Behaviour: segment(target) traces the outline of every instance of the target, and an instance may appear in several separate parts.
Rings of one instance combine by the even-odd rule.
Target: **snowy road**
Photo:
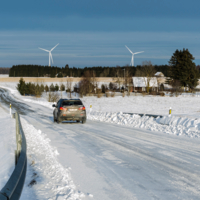
[[[199,199],[200,195],[200,142],[197,140],[154,132],[106,123],[88,120],[86,124],[68,123],[57,124],[52,122],[52,110],[40,105],[26,102],[20,102],[20,100],[12,97],[10,93],[1,88],[0,92],[1,102],[7,104],[11,102],[14,108],[18,110],[22,114],[24,119],[34,126],[37,130],[41,130],[51,141],[51,145],[57,148],[59,153],[58,160],[61,165],[67,168],[71,169],[71,175],[77,190],[83,192],[86,196],[82,199],[93,199],[97,200],[120,199]]]

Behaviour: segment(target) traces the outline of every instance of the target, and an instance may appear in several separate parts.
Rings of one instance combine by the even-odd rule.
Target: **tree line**
[[[0,69],[0,74],[9,74],[9,72],[10,68],[7,68],[3,67],[1,68]]]
[[[20,93],[22,95],[28,95],[39,96],[37,97],[41,96],[41,95],[44,91],[49,92],[61,91],[65,91],[65,85],[62,83],[60,86],[57,84],[54,85],[53,82],[50,86],[46,85],[37,83],[32,83],[30,82],[26,83],[23,78],[20,78],[19,83],[17,85],[17,89]]]
[[[111,67],[101,67],[103,66],[93,67],[78,68],[74,67],[70,69],[68,64],[67,66],[61,68],[57,67],[53,67],[36,65],[17,65],[12,67],[9,71],[9,77],[46,77],[44,76],[52,77],[56,77],[54,76],[61,77],[93,77],[93,79],[96,77],[112,77],[116,79],[116,83],[118,83],[120,89],[120,78],[124,76],[124,81],[128,83],[130,78],[131,77],[136,76],[147,77],[147,85],[149,85],[150,79],[154,76],[156,72],[162,72],[166,78],[168,77],[167,83],[178,89],[182,87],[186,87],[192,91],[199,84],[198,80],[200,77],[200,65],[196,66],[194,62],[193,62],[195,58],[193,56],[188,49],[179,50],[177,49],[173,54],[169,61],[169,65],[152,65],[151,61],[144,61],[141,66],[139,65],[135,67],[125,66],[119,67],[121,66]],[[90,92],[91,88],[89,83],[88,88]]]
[[[152,65],[151,61],[143,61],[142,66],[132,67],[127,66],[125,67],[119,67],[119,66],[107,69],[106,67],[102,68],[99,67],[99,69],[107,70],[107,74],[110,69],[115,70],[112,75],[114,83],[110,82],[109,87],[103,86],[100,90],[97,86],[98,84],[96,79],[98,72],[97,72],[91,68],[85,68],[81,69],[83,73],[82,78],[78,85],[80,86],[75,89],[79,90],[80,96],[92,93],[96,93],[98,94],[104,92],[109,89],[113,91],[120,90],[118,91],[123,91],[127,90],[129,94],[132,84],[132,76],[142,77],[145,78],[146,86],[146,92],[149,93],[151,88],[150,83],[151,80],[159,69]],[[176,50],[170,59],[167,73],[168,73],[167,83],[172,86],[173,90],[177,94],[182,91],[182,87],[187,88],[191,91],[194,91],[195,87],[199,84],[198,80],[200,76],[199,70],[200,68],[193,63],[194,58],[187,48],[182,50]],[[21,78],[17,88],[20,93],[23,94],[33,95],[40,96],[43,91],[49,92],[59,91],[57,90],[65,91],[65,85],[61,82],[61,86],[51,84],[50,87],[47,84],[46,86],[32,83],[27,83]],[[72,78],[67,78],[66,86],[67,92],[71,93],[72,89]],[[58,74],[62,72],[63,73],[65,72],[70,69],[67,65],[65,68],[66,69],[60,68],[66,71],[57,72]],[[135,70],[133,75],[133,69]]]
[[[133,67],[126,66],[122,67],[118,66],[114,67],[99,67],[71,68],[67,65],[63,68],[43,66],[23,65],[13,66],[12,70],[16,70],[20,68],[20,72],[25,73],[30,73],[34,66],[37,72],[34,72],[42,75],[42,71],[44,77],[46,73],[50,73],[54,77],[55,73],[60,77],[67,76],[82,77],[81,81],[72,89],[72,83],[73,79],[68,77],[66,80],[66,84],[65,86],[61,80],[60,86],[51,84],[50,86],[47,85],[31,83],[32,82],[27,83],[21,78],[17,88],[20,93],[24,95],[29,95],[40,96],[44,91],[48,92],[48,101],[55,101],[59,98],[58,93],[54,93],[54,91],[65,91],[71,94],[72,90],[79,93],[81,96],[89,94],[95,93],[100,96],[108,90],[112,91],[111,95],[114,95],[116,91],[122,92],[127,91],[129,95],[133,84],[132,76],[143,77],[145,81],[147,94],[157,94],[161,95],[160,91],[164,91],[164,83],[159,82],[159,77],[157,77],[158,86],[156,91],[151,89],[150,82],[153,77],[157,71],[162,72],[167,78],[167,83],[172,86],[171,93],[172,97],[174,94],[177,96],[185,90],[185,88],[191,92],[195,91],[195,87],[199,84],[198,80],[200,77],[199,69],[200,71],[200,65],[196,66],[194,62],[193,63],[194,58],[187,48],[182,50],[176,50],[169,61],[169,65],[164,65],[158,66],[152,65],[151,61],[144,61],[141,66]],[[114,82],[110,82],[109,85],[101,85],[101,89],[97,87],[98,83],[96,77],[112,77]],[[35,76],[33,72],[32,72],[31,76]],[[14,73],[10,69],[10,73]],[[26,75],[20,75],[23,76],[28,76]]]
[[[139,65],[135,67],[126,66],[106,67],[99,66],[95,67],[90,67],[78,68],[74,67],[70,68],[67,64],[66,66],[61,68],[52,66],[52,67],[47,66],[35,65],[15,65],[10,68],[9,75],[11,77],[63,77],[82,77],[88,70],[91,74],[95,74],[95,77],[114,77],[118,76],[123,77],[124,75],[124,69],[129,71],[130,75],[131,76],[135,76],[137,69],[141,69],[142,65]],[[161,72],[166,76],[168,76],[169,66],[167,65],[154,65],[155,70]]]

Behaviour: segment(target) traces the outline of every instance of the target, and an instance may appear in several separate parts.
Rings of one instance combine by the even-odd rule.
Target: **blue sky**
[[[199,9],[200,5],[200,1],[196,0],[191,1],[181,0],[127,0],[119,1],[103,0],[99,1],[91,0],[39,0],[29,1],[21,0],[17,1],[12,0],[1,2],[0,13],[0,67],[10,67],[17,64],[33,64],[48,65],[48,53],[40,50],[38,47],[50,49],[58,43],[60,43],[53,52],[54,65],[61,67],[67,64],[71,67],[100,66],[108,66],[125,65],[130,64],[131,59],[131,55],[125,47],[126,44],[133,52],[144,51],[144,53],[135,56],[135,65],[140,65],[143,61],[150,60],[154,64],[167,64],[174,51],[178,49],[188,48],[190,52],[194,55],[196,64],[200,64],[200,25],[199,27],[200,14]]]

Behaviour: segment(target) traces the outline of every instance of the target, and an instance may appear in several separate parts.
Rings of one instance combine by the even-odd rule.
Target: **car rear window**
[[[62,102],[62,106],[66,106],[75,105],[83,105],[81,101],[77,100],[71,100],[69,101],[64,101]]]

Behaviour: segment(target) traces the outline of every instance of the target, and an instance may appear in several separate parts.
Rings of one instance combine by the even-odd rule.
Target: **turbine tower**
[[[130,65],[133,66],[134,66],[134,55],[137,54],[144,52],[145,51],[137,52],[133,53],[125,44],[125,47],[129,50],[132,55],[132,57]]]
[[[51,66],[51,61],[53,64],[53,58],[51,53],[56,47],[57,46],[60,44],[58,43],[57,45],[53,47],[50,51],[45,49],[40,48],[38,49],[45,50],[43,51],[49,52],[49,66]]]

